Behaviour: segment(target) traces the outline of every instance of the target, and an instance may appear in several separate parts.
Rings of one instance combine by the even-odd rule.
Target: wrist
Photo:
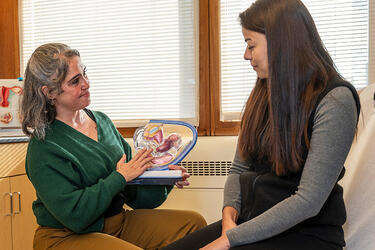
[[[223,242],[224,242],[226,248],[229,249],[230,247],[230,242],[225,232],[221,237],[223,238]]]
[[[234,221],[233,218],[229,217],[223,217],[222,220],[222,224],[230,224],[235,223],[235,219]]]
[[[121,171],[119,168],[118,170],[116,170],[124,179],[127,183],[128,182],[130,181],[128,176],[126,175],[125,171]]]

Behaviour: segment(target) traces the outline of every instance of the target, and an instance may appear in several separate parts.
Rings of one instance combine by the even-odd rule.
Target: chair
[[[362,109],[359,120],[357,134],[345,163],[347,172],[341,183],[344,189],[344,200],[346,205],[347,215],[347,220],[344,226],[346,245],[346,250],[371,250],[375,249],[375,94],[375,84],[370,84],[359,93]]]

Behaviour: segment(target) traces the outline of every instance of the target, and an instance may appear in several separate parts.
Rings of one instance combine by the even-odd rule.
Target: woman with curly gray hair
[[[195,212],[171,210],[152,210],[165,201],[173,186],[160,185],[156,186],[128,185],[127,183],[140,175],[151,166],[151,150],[141,150],[132,158],[131,149],[109,118],[104,113],[87,109],[90,102],[90,86],[85,67],[81,61],[79,52],[64,44],[50,43],[38,47],[32,55],[27,65],[25,75],[24,94],[21,105],[22,127],[25,134],[31,137],[28,147],[26,159],[26,172],[36,191],[37,200],[33,202],[33,211],[39,224],[34,237],[34,249],[158,249],[206,225],[202,216]],[[180,187],[189,184],[186,180],[189,176],[184,169],[178,166],[172,166],[183,170],[183,180],[176,184]],[[135,210],[123,210],[124,202]]]

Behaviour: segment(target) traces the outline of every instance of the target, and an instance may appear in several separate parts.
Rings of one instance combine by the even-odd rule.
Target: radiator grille
[[[229,170],[232,164],[232,161],[183,161],[178,164],[179,165],[185,167],[190,175],[195,176],[227,176]]]

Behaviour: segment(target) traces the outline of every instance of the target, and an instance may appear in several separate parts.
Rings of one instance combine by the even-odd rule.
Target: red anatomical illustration
[[[9,94],[10,90],[17,95],[21,95],[23,91],[23,89],[19,86],[14,86],[9,88],[5,86],[2,86],[1,89],[0,96],[1,106],[4,107],[8,107],[9,105],[9,100],[8,102]]]
[[[0,122],[7,124],[11,122],[13,118],[10,112],[8,112],[0,116]]]
[[[23,89],[19,86],[14,86],[10,88],[16,95],[21,95],[23,93]]]
[[[2,86],[1,91],[1,106],[4,107],[8,107],[9,105],[8,99],[9,95],[9,88],[8,88],[4,86]]]

